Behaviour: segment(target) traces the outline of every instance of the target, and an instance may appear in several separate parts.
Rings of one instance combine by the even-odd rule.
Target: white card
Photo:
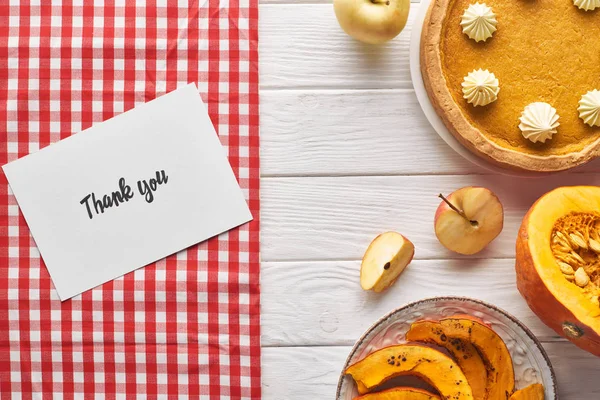
[[[196,87],[193,83],[22,158],[3,166],[8,181],[34,238],[61,300],[65,300],[101,284],[249,221],[252,216]]]

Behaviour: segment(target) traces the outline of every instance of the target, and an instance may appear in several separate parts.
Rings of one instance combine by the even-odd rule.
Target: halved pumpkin
[[[507,400],[513,392],[515,386],[513,363],[506,345],[500,336],[482,322],[470,316],[457,316],[452,318],[442,319],[440,323],[447,337],[458,338],[469,342],[475,346],[481,355],[487,367],[487,382],[486,391],[488,400]]]
[[[450,357],[435,349],[420,345],[405,344],[387,347],[374,352],[370,354],[362,360],[348,367],[345,373],[351,375],[357,384],[359,394],[364,394],[392,378],[403,375],[410,375],[419,377],[435,388],[443,399],[462,400],[473,400],[472,392],[467,380],[460,368]]]
[[[465,375],[472,390],[474,399],[479,400],[485,400],[486,396],[487,378],[487,369],[480,355],[474,346],[469,342],[461,339],[449,337],[444,333],[444,329],[440,323],[432,321],[420,321],[412,324],[409,331],[406,334],[406,340],[411,341],[430,343],[446,348],[453,357]]]
[[[542,384],[537,383],[526,387],[526,388],[516,391],[510,398],[510,400],[544,400],[545,397],[544,392],[544,388]]]
[[[355,400],[440,400],[440,397],[422,389],[406,387],[398,387],[392,389],[374,393],[365,394],[354,399]]]
[[[545,324],[583,349],[600,356],[600,306],[598,299],[600,292],[600,187],[591,186],[560,187],[542,196],[531,208],[524,218],[519,233],[516,245],[516,261],[517,287],[531,308]]]

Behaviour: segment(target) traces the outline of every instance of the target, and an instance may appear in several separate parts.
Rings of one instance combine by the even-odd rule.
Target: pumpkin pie
[[[465,28],[465,12],[478,0],[432,0],[423,28],[421,44],[421,67],[425,86],[434,107],[451,133],[472,152],[500,166],[527,171],[555,171],[567,169],[585,163],[600,154],[600,127],[589,123],[590,117],[581,113],[582,102],[594,100],[589,93],[600,88],[600,8],[588,11],[578,8],[572,0],[483,0],[493,13],[488,12],[488,27],[485,35],[470,35]],[[544,141],[532,141],[540,135],[524,134],[522,121],[530,117],[526,113],[545,111],[552,112],[552,129]],[[467,101],[463,83],[475,71],[489,82],[499,82],[499,90],[493,85],[486,102]]]

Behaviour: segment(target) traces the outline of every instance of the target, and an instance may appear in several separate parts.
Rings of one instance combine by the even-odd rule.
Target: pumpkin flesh
[[[447,337],[458,338],[469,342],[475,346],[481,355],[487,367],[487,380],[486,391],[488,400],[507,400],[514,390],[515,385],[513,363],[505,343],[491,328],[471,317],[467,316],[453,317],[439,321]]]
[[[526,388],[516,391],[510,398],[510,400],[544,400],[545,397],[544,392],[544,388],[542,384],[537,383],[526,387]]]
[[[398,387],[392,389],[374,393],[365,394],[354,399],[355,400],[440,400],[440,397],[422,389],[406,387]]]
[[[458,365],[448,356],[437,350],[424,346],[407,344],[387,347],[374,352],[370,354],[362,360],[348,367],[345,373],[351,375],[357,384],[359,394],[364,394],[396,376],[409,375],[419,377],[436,389],[439,393],[442,399],[463,400],[473,400],[472,392],[465,376]]]
[[[577,219],[583,214],[600,218],[600,187],[581,186],[558,188],[541,197],[531,208],[525,217],[520,229],[516,247],[516,259],[517,287],[533,311],[550,327],[579,346],[595,354],[600,356],[600,308],[597,297],[600,293],[600,264],[600,256],[592,260],[591,252],[584,249],[573,250],[579,255],[585,257],[586,264],[585,268],[591,277],[590,283],[583,288],[566,279],[559,265],[557,255],[552,242],[555,235],[557,223],[565,219]],[[583,235],[587,237],[590,227],[586,227]]]
[[[438,322],[430,321],[420,321],[412,324],[406,335],[406,340],[420,342],[431,343],[443,347],[449,351],[465,375],[472,390],[474,399],[479,400],[485,400],[486,396],[487,378],[487,369],[480,355],[474,346],[470,342],[456,338],[449,337],[444,333],[444,329]]]

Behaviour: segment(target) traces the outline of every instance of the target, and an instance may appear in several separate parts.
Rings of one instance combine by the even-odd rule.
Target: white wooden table
[[[495,175],[474,166],[455,153],[434,132],[421,112],[413,91],[408,66],[409,37],[419,3],[414,3],[408,25],[400,36],[384,47],[365,46],[347,37],[338,26],[330,0],[260,0],[260,40],[262,196],[262,291],[263,399],[333,399],[339,374],[353,341],[380,316],[410,301],[441,295],[466,295],[496,304],[519,318],[542,340],[556,371],[562,400],[596,400],[600,398],[600,359],[578,349],[549,330],[530,310],[515,288],[514,241],[523,215],[536,198],[556,186],[571,184],[600,184],[599,162],[566,174],[527,180]],[[467,259],[446,251],[436,240],[433,229],[433,216],[439,201],[437,193],[449,193],[465,185],[485,185],[497,193],[505,206],[505,229],[486,252]],[[372,238],[386,230],[398,230],[416,244],[415,260],[387,294],[364,293],[359,286],[360,258]]]

